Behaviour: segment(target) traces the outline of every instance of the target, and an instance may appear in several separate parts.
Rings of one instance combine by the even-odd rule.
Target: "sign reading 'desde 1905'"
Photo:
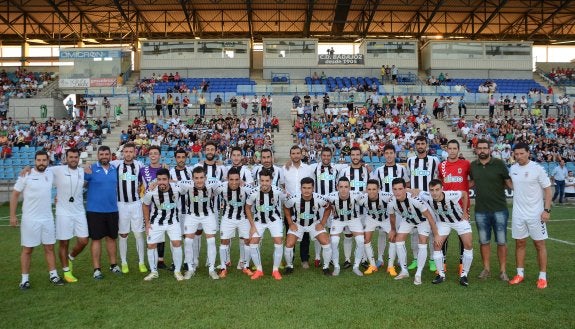
[[[327,65],[364,65],[364,58],[363,54],[335,54],[331,55],[327,54],[323,54],[318,56],[318,64]]]

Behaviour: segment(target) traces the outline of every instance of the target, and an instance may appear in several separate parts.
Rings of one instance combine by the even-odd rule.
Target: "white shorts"
[[[293,232],[290,228],[287,233],[287,234],[291,234],[296,236],[298,239],[298,241],[301,241],[305,232],[307,232],[311,235],[309,236],[314,238],[318,235],[322,233],[327,233],[325,229],[325,228],[319,231],[316,230],[315,227],[319,222],[320,221],[317,221],[308,226],[302,226],[298,223],[294,223],[297,225],[297,231]]]
[[[147,243],[152,244],[161,243],[165,241],[165,233],[167,233],[170,241],[181,241],[182,235],[180,224],[176,223],[160,225],[155,223],[151,225],[147,238]]]
[[[198,216],[187,214],[184,218],[184,234],[195,234],[201,224],[201,226],[206,234],[210,235],[214,235],[217,231],[217,224],[216,215],[212,214],[207,216]]]
[[[48,245],[55,244],[56,240],[54,220],[50,218],[48,219],[28,219],[22,218],[20,231],[21,233],[21,245],[25,247],[35,247],[41,244]]]
[[[391,228],[391,224],[389,220],[387,219],[380,222],[370,217],[369,216],[366,220],[365,225],[365,232],[372,232],[378,229],[387,233],[389,233]]]
[[[272,238],[283,237],[283,230],[284,226],[282,221],[281,220],[278,220],[264,224],[258,221],[255,221],[255,225],[257,232],[253,237],[259,238],[263,237],[264,234],[266,229],[269,230],[270,234]]]
[[[131,232],[145,232],[145,225],[143,217],[142,204],[140,200],[133,202],[118,202],[119,221],[118,226],[118,234],[127,234]]]
[[[462,235],[468,233],[472,233],[472,229],[469,221],[463,220],[462,221],[452,222],[454,223],[449,222],[437,221],[436,223],[439,236],[448,236],[452,229],[456,231],[458,235]]]
[[[249,237],[250,226],[249,221],[245,218],[239,220],[235,219],[223,218],[220,224],[220,229],[221,239],[230,239],[236,236],[236,228],[239,233],[239,236],[243,239],[248,239]]]
[[[528,219],[512,218],[512,239],[524,239],[530,236],[534,241],[544,240],[548,238],[546,224],[539,219]]]
[[[426,236],[430,236],[429,235],[431,231],[429,223],[426,221],[420,223],[416,225],[410,222],[404,221],[403,220],[397,231],[397,233],[416,233],[420,235]]]
[[[56,214],[56,222],[55,220],[56,228],[56,240],[69,240],[73,238],[73,237],[86,238],[89,236],[88,226],[86,217],[85,213],[81,213],[77,215],[60,215]]]
[[[330,235],[338,235],[342,233],[350,234],[352,232],[359,232],[363,233],[364,231],[362,223],[360,218],[356,218],[348,221],[333,220],[331,226]]]

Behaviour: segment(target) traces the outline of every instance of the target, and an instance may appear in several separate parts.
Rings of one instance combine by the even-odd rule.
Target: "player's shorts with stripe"
[[[147,243],[152,244],[161,243],[165,241],[165,234],[166,232],[171,242],[172,241],[177,241],[182,239],[182,234],[180,225],[177,221],[171,224],[160,225],[156,223],[151,224],[149,232],[147,238]]]
[[[243,239],[249,238],[250,225],[248,220],[245,218],[239,219],[241,220],[236,219],[222,218],[220,225],[220,229],[221,239],[230,239],[236,236],[236,228],[239,233],[239,236]]]
[[[332,223],[330,233],[332,235],[338,235],[343,232],[347,234],[353,232],[364,232],[363,225],[360,217],[345,221],[333,220]],[[345,229],[349,229],[346,233]]]
[[[22,218],[20,226],[21,240],[21,245],[25,247],[35,247],[44,244],[44,245],[55,244],[56,240],[55,227],[54,220],[51,218],[46,218],[42,219],[38,218],[30,219],[26,218]]]
[[[431,231],[429,223],[427,221],[421,222],[417,225],[407,221],[402,221],[397,231],[397,233],[410,233],[417,234],[425,236],[429,236],[429,235]]]
[[[119,218],[119,234],[128,234],[130,231],[135,232],[144,232],[145,226],[143,217],[142,204],[140,200],[132,202],[118,202]]]
[[[85,213],[81,213],[76,215],[60,215],[56,214],[56,240],[69,240],[73,238],[73,237],[86,238],[89,236],[89,232],[87,220]]]
[[[297,225],[297,231],[292,231],[290,228],[287,233],[287,234],[291,234],[296,236],[300,242],[303,237],[304,233],[309,233],[310,237],[314,237],[314,238],[318,235],[322,233],[326,233],[326,232],[325,228],[319,231],[317,231],[315,227],[319,222],[317,221],[308,226],[303,226],[298,223],[294,223]]]
[[[284,229],[283,221],[279,220],[276,220],[272,222],[268,222],[264,224],[259,221],[255,221],[255,225],[257,233],[252,237],[261,238],[264,234],[266,229],[269,230],[270,234],[272,238],[283,237],[283,227]]]
[[[472,229],[469,221],[464,220],[458,221],[452,223],[450,222],[436,221],[439,236],[448,236],[452,229],[456,231],[458,235],[460,235],[468,233],[472,233]]]
[[[512,237],[515,239],[523,239],[529,237],[536,241],[548,239],[548,234],[546,224],[539,219],[531,219],[515,218],[515,216],[512,220]]]
[[[192,214],[187,214],[184,218],[185,223],[184,226],[184,234],[194,234],[199,229],[200,224],[206,234],[210,235],[214,235],[217,231],[217,223],[215,214],[211,214],[207,216],[196,216]]]

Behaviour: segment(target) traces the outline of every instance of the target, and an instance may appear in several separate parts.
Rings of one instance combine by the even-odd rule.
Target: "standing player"
[[[209,276],[215,280],[220,278],[215,270],[215,264],[217,252],[216,248],[215,237],[217,230],[217,222],[216,215],[214,211],[214,185],[207,185],[206,182],[205,170],[201,167],[195,167],[192,172],[192,182],[181,182],[182,186],[187,188],[190,198],[190,206],[188,214],[186,214],[184,228],[185,241],[184,245],[185,251],[185,261],[188,265],[188,270],[185,274],[185,279],[189,279],[195,274],[195,266],[194,259],[193,240],[199,225],[201,224],[206,235],[209,272]]]
[[[459,274],[461,279],[459,281],[462,286],[468,286],[468,275],[473,258],[472,239],[472,231],[469,222],[469,213],[468,206],[469,202],[468,193],[464,191],[444,191],[440,180],[434,179],[429,183],[430,191],[421,193],[421,199],[425,201],[438,220],[437,227],[439,238],[435,245],[433,256],[436,262],[443,263],[444,255],[441,251],[441,246],[444,245],[443,241],[447,239],[451,230],[455,230],[459,236],[464,248],[462,259],[463,268]],[[442,283],[445,279],[445,272],[441,265],[438,269],[438,274],[432,283],[437,284]],[[459,205],[462,203],[463,207]]]
[[[546,223],[550,218],[552,199],[551,182],[544,169],[536,163],[529,160],[529,144],[519,143],[514,146],[514,157],[517,163],[512,165],[509,172],[514,187],[512,222],[512,236],[516,241],[516,253],[517,275],[508,282],[513,286],[524,281],[524,273],[527,237],[530,236],[533,240],[535,246],[540,271],[536,288],[543,289],[547,287],[547,278],[546,274],[547,264],[547,253],[545,241],[548,237]]]
[[[232,168],[236,168],[240,174],[240,179],[244,182],[242,183],[253,185],[254,179],[248,167],[243,165],[242,158],[242,149],[236,146],[231,148],[231,156],[232,164],[227,167],[227,170],[230,170]]]
[[[167,169],[163,168],[157,171],[155,186],[150,188],[146,193],[142,199],[142,211],[144,217],[148,248],[147,250],[149,267],[151,272],[143,280],[150,281],[159,278],[157,265],[158,261],[157,250],[157,243],[164,242],[165,234],[167,233],[171,243],[175,267],[174,272],[174,277],[179,281],[185,280],[181,272],[182,258],[181,238],[182,236],[177,205],[180,193],[185,193],[183,188],[170,182],[170,175]]]
[[[406,189],[406,182],[401,178],[397,178],[392,181],[394,197],[390,201],[388,209],[390,220],[391,228],[389,236],[391,240],[396,239],[397,253],[402,271],[394,278],[398,280],[409,277],[408,267],[406,261],[406,254],[405,241],[408,234],[413,232],[417,227],[418,239],[418,246],[417,269],[414,281],[415,286],[422,284],[421,277],[423,268],[424,268],[427,256],[427,240],[430,233],[436,236],[435,242],[438,240],[437,228],[432,215],[425,203],[420,199],[409,194]],[[398,216],[401,221],[396,236],[396,223]]]
[[[35,165],[31,172],[23,177],[19,177],[14,187],[10,201],[10,225],[14,227],[18,227],[18,220],[16,211],[20,194],[23,195],[21,230],[21,241],[22,249],[20,258],[22,278],[19,286],[21,290],[26,290],[30,288],[29,276],[32,252],[35,246],[44,245],[44,252],[49,271],[49,277],[51,282],[55,285],[63,285],[64,281],[59,276],[56,269],[56,262],[54,250],[54,245],[56,241],[54,220],[51,209],[51,189],[54,178],[52,172],[45,172],[49,162],[48,154],[44,151],[38,151],[35,155]]]
[[[127,261],[128,239],[128,234],[132,231],[136,240],[136,246],[139,262],[139,271],[143,273],[147,272],[144,256],[144,221],[139,191],[141,179],[140,172],[142,165],[140,162],[135,160],[135,144],[131,143],[126,143],[122,149],[123,160],[117,160],[110,162],[118,169],[118,182],[117,187],[119,219],[119,247],[121,262],[121,269],[124,274],[129,273],[129,267]]]
[[[460,191],[468,195],[470,186],[469,182],[470,172],[470,162],[467,160],[459,158],[460,145],[457,140],[454,139],[447,142],[447,148],[448,158],[440,163],[438,169],[438,179],[442,182],[443,190],[448,191]],[[462,274],[463,263],[464,245],[460,236],[459,240],[460,248],[460,255],[459,274]],[[447,258],[448,236],[447,235],[442,249],[444,260],[445,262]],[[463,198],[460,198],[459,204],[468,214],[469,212],[470,203],[468,202],[465,208],[463,204]],[[446,267],[444,264],[444,270]]]
[[[174,155],[176,162],[176,166],[170,169],[170,176],[171,180],[178,182],[187,181],[191,181],[192,179],[191,171],[186,165],[187,154],[185,150],[181,149],[177,149],[174,153]],[[184,217],[188,212],[190,205],[189,193],[181,193],[177,202],[177,207],[179,216],[179,220],[181,228],[181,232],[183,233],[184,227]],[[175,270],[175,264],[174,263],[169,267],[170,272]],[[184,270],[188,270],[187,263],[183,263]],[[199,255],[199,249],[198,252]]]
[[[346,177],[350,183],[351,192],[365,192],[369,178],[369,168],[362,163],[361,154],[361,150],[357,147],[352,147],[350,152],[351,164],[346,168],[340,171],[340,177]],[[344,268],[348,268],[352,266],[352,264],[350,260],[353,246],[353,236],[349,231],[344,231],[345,235],[344,242],[344,255],[345,257]],[[363,222],[366,214],[364,206],[360,206],[358,209],[358,217],[363,224]],[[357,248],[361,246],[356,246]]]
[[[73,269],[72,262],[84,249],[88,243],[88,227],[84,205],[83,195],[84,175],[83,169],[78,166],[80,152],[73,148],[66,151],[66,165],[52,167],[48,169],[54,176],[54,182],[57,192],[57,200],[61,201],[56,203],[56,239],[59,240],[59,254],[64,273],[64,280],[70,283],[77,282],[77,278],[73,274]],[[76,235],[76,244],[69,254],[69,241]]]
[[[406,167],[405,167],[395,162],[397,158],[395,147],[391,144],[385,144],[383,151],[386,162],[371,173],[371,178],[377,180],[381,191],[388,193],[392,193],[392,181],[396,178],[402,178],[407,181],[409,180],[409,176]],[[376,265],[379,269],[383,264],[383,255],[385,250],[386,238],[386,234],[381,234],[385,231],[380,231],[378,238],[378,258]],[[393,276],[397,275],[393,263],[395,260],[395,256],[391,258],[391,253],[395,254],[395,242],[390,240],[389,260],[392,262],[388,264],[387,271]],[[371,241],[366,238],[366,241]]]
[[[243,272],[255,280],[260,278],[264,275],[261,263],[260,241],[264,234],[266,229],[270,232],[274,245],[272,277],[277,280],[281,280],[282,276],[279,272],[279,267],[281,263],[283,247],[282,239],[283,235],[283,225],[281,215],[282,206],[286,198],[285,193],[277,187],[272,185],[272,173],[267,170],[262,170],[259,174],[259,185],[252,190],[246,201],[245,213],[250,225],[250,248],[251,258],[257,268],[255,274],[249,270],[248,265],[244,263],[244,267]]]
[[[391,227],[387,213],[388,204],[393,195],[392,193],[380,191],[379,181],[374,179],[369,179],[367,187],[367,193],[360,198],[358,204],[365,207],[367,211],[367,217],[365,221],[365,226],[364,230],[365,242],[364,250],[370,265],[364,273],[368,275],[376,272],[378,268],[373,255],[373,251],[371,243],[372,235],[377,227],[379,230],[379,236],[383,238],[378,240],[378,248],[382,243],[381,250],[384,250],[387,237],[391,229]],[[389,254],[389,258],[387,271],[392,277],[397,275],[394,265],[396,253],[396,248],[395,241],[390,240]],[[383,257],[382,254],[377,257]]]
[[[428,154],[428,143],[426,137],[422,136],[418,136],[415,140],[415,146],[417,155],[408,159],[407,162],[408,175],[410,178],[409,188],[421,191],[428,192],[429,188],[428,184],[433,179],[437,178],[438,173],[437,171],[439,163],[438,159]],[[419,240],[417,232],[413,232],[411,239],[412,252],[414,258],[413,262],[409,265],[409,269],[415,269],[418,265],[417,257],[418,255],[418,242]],[[436,265],[434,261],[430,259],[429,266],[430,271],[435,272],[436,270]],[[430,245],[433,245],[433,236],[430,236]]]
[[[274,159],[272,151],[269,149],[263,149],[261,152],[261,165],[255,165],[252,171],[253,183],[256,187],[259,183],[259,173],[265,169],[269,171],[273,174],[272,179],[272,185],[278,187],[283,188],[285,184],[285,179],[282,168],[278,166],[274,165]]]
[[[340,235],[345,229],[349,230],[356,241],[356,249],[353,267],[353,272],[360,277],[364,274],[360,271],[359,266],[363,255],[365,242],[363,234],[363,226],[360,215],[358,202],[362,195],[362,193],[355,191],[351,191],[350,180],[346,177],[342,177],[338,180],[337,191],[330,194],[325,198],[330,202],[333,212],[333,217],[331,227],[332,260],[334,267],[333,275],[336,276],[340,274],[339,255],[339,247]],[[350,263],[349,259],[346,254],[346,262]],[[325,258],[324,262],[329,262]]]
[[[320,195],[313,192],[314,188],[314,181],[311,177],[306,177],[301,180],[301,193],[293,195],[286,200],[284,207],[285,218],[288,223],[289,229],[287,234],[285,250],[286,268],[286,274],[293,273],[293,249],[297,241],[302,239],[304,233],[307,232],[314,238],[320,242],[324,259],[323,272],[326,275],[331,275],[329,268],[330,259],[332,259],[332,252],[330,244],[330,240],[325,228],[326,223],[331,211],[328,201]],[[322,219],[319,218],[319,209],[326,207]]]
[[[220,255],[221,267],[220,278],[225,278],[227,275],[227,268],[229,261],[229,250],[230,240],[235,234],[237,228],[240,238],[244,240],[244,245],[240,244],[240,248],[249,249],[249,223],[245,215],[244,206],[250,190],[247,186],[241,186],[240,174],[237,169],[233,168],[227,172],[227,181],[219,185],[215,190],[216,197],[222,201],[223,212],[220,227],[221,236],[220,245]]]

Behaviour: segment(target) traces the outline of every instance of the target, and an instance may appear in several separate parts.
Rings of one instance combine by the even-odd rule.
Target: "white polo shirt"
[[[527,164],[522,166],[516,163],[510,167],[509,174],[513,182],[513,206],[512,217],[524,219],[538,219],[543,211],[544,207],[544,188],[551,186],[550,180],[542,166],[530,160]]]
[[[36,171],[36,169],[32,169],[30,173],[24,177],[19,177],[14,186],[14,190],[21,192],[23,197],[22,214],[22,220],[53,220],[51,197],[51,191],[54,178],[53,173],[49,171],[46,171],[42,173]]]
[[[66,216],[77,215],[81,215],[85,214],[83,195],[84,173],[83,168],[79,167],[72,169],[65,165],[61,165],[48,168],[47,171],[53,173],[54,179],[54,184],[56,187],[57,193],[56,214]],[[70,201],[72,196],[73,202]]]

